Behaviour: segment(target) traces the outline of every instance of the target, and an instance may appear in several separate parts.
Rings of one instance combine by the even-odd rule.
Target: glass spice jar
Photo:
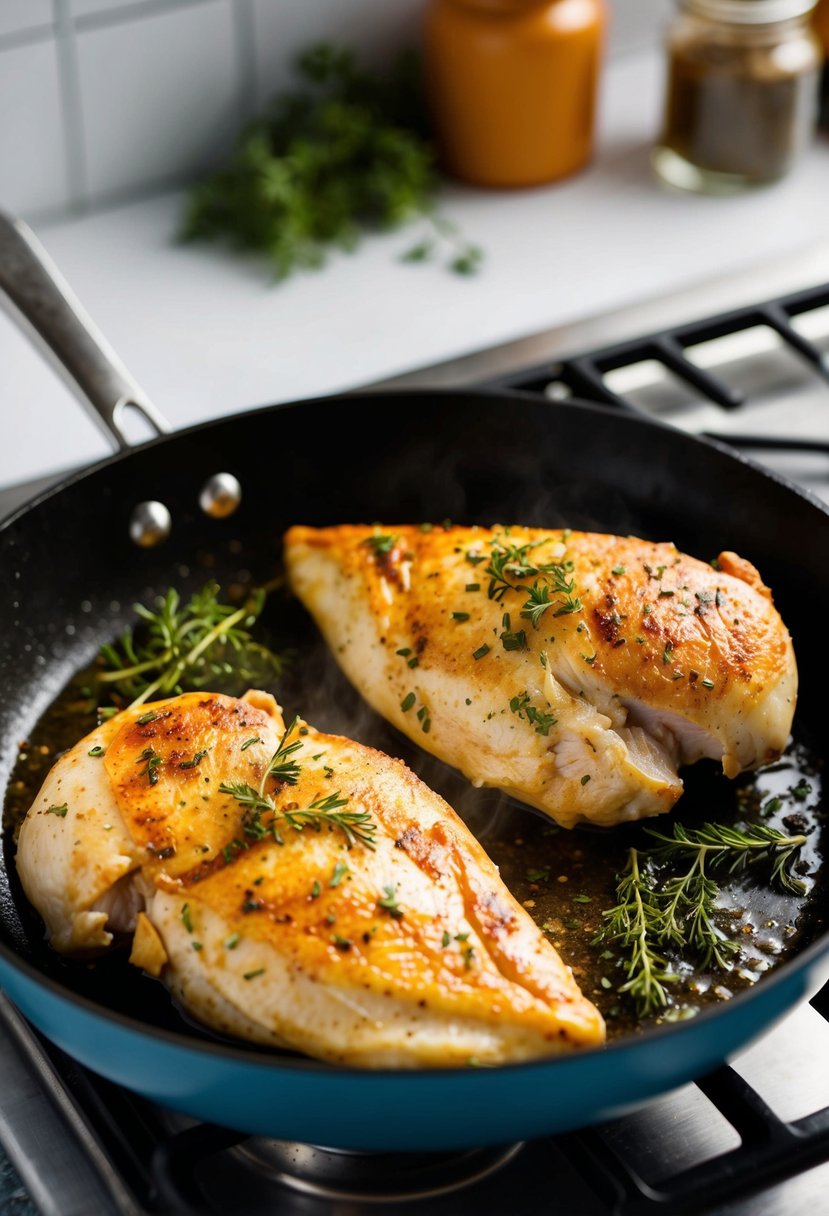
[[[656,171],[668,183],[686,189],[712,193],[728,193],[778,180],[788,172],[811,139],[817,124],[818,90],[822,53],[810,17],[817,0],[679,0],[678,12],[667,33],[668,73],[663,130],[651,157]]]

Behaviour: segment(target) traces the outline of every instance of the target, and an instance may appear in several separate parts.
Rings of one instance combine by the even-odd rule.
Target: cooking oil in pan
[[[691,1017],[705,1005],[719,1002],[746,988],[815,939],[825,927],[822,890],[822,839],[826,817],[822,808],[822,774],[815,753],[798,731],[780,762],[731,782],[708,760],[685,771],[685,793],[670,815],[632,825],[566,830],[495,791],[473,789],[460,775],[418,749],[360,703],[320,641],[311,636],[297,640],[305,655],[315,649],[310,668],[327,690],[328,720],[323,705],[305,709],[302,682],[308,678],[309,664],[285,679],[278,696],[287,713],[300,712],[321,729],[347,733],[401,758],[460,813],[498,866],[505,883],[571,967],[583,991],[605,1014],[609,1038],[642,1031],[654,1023]],[[793,870],[805,888],[804,894],[783,893],[751,869],[718,875],[717,929],[740,946],[727,969],[696,969],[677,958],[666,1007],[644,1017],[630,997],[619,991],[625,981],[627,956],[611,942],[596,940],[616,900],[616,885],[632,847],[643,852],[655,847],[649,828],[669,833],[677,820],[690,830],[709,822],[746,825],[764,824],[788,835],[806,836]],[[6,865],[12,875],[15,832],[55,759],[96,725],[93,670],[80,673],[53,703],[21,746],[5,802]],[[80,967],[86,983],[95,983],[89,972],[103,971],[102,985],[109,994],[114,967],[125,973],[121,988],[136,984],[135,969],[127,966],[126,955],[85,964],[59,959],[39,941],[32,946],[37,959],[67,980]],[[180,1013],[160,1014],[162,1000],[170,1001],[158,982],[139,975],[138,980],[159,990],[149,1001],[157,1016],[175,1020]],[[21,915],[31,937],[43,932],[36,915],[29,908]]]

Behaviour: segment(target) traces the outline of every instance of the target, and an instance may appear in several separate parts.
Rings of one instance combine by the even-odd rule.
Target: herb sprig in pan
[[[269,835],[279,844],[285,843],[280,831],[280,824],[299,832],[307,828],[319,831],[325,826],[342,831],[349,849],[359,842],[370,850],[374,850],[376,826],[368,812],[349,812],[341,810],[350,800],[340,797],[339,791],[313,800],[307,807],[277,807],[273,796],[265,792],[268,781],[272,779],[283,784],[296,785],[301,773],[300,763],[290,757],[304,745],[301,738],[288,742],[300,721],[296,716],[287,727],[257,787],[237,781],[220,784],[219,790],[234,797],[243,807],[242,827],[245,835],[258,841]],[[270,814],[270,819],[263,820],[263,813]]]
[[[617,882],[617,905],[602,914],[605,922],[592,942],[615,944],[627,952],[626,981],[618,991],[631,995],[641,1016],[656,1012],[668,1004],[666,986],[679,978],[664,955],[668,953],[691,958],[696,966],[727,969],[740,947],[719,928],[716,918],[719,887],[712,872],[733,872],[750,867],[765,867],[771,883],[786,892],[803,895],[807,886],[792,874],[793,862],[807,838],[803,835],[788,836],[764,824],[740,828],[710,822],[695,830],[676,823],[670,836],[652,829],[645,830],[661,844],[650,850],[630,848],[626,869]],[[679,872],[674,868],[677,862],[686,864]]]
[[[154,610],[138,603],[134,606],[141,623],[135,629],[126,631],[117,642],[103,646],[100,653],[103,666],[97,676],[99,682],[115,691],[117,695],[133,707],[141,704],[154,695],[171,696],[186,690],[237,691],[278,679],[283,673],[287,659],[254,639],[250,631],[263,610],[266,594],[264,589],[255,590],[240,607],[219,601],[219,585],[211,581],[185,602],[173,587],[160,598]]]

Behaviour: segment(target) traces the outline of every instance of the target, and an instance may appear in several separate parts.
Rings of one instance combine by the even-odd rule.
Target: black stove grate
[[[795,317],[829,306],[829,283],[809,289],[647,335],[501,376],[489,382],[488,387],[506,389],[554,398],[572,397],[639,413],[645,412],[607,384],[608,374],[647,360],[655,361],[703,399],[727,411],[736,411],[746,404],[746,393],[695,363],[686,355],[689,348],[762,326],[772,330],[785,346],[808,364],[819,379],[829,383],[829,354],[817,343],[804,336],[791,322]],[[829,438],[761,435],[741,432],[705,430],[704,435],[745,449],[829,452]],[[827,416],[829,420],[829,399],[827,395]]]

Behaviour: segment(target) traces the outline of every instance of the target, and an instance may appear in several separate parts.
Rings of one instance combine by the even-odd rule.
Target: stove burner
[[[365,1153],[254,1137],[230,1151],[266,1173],[275,1181],[301,1193],[317,1197],[377,1203],[431,1198],[458,1190],[481,1181],[513,1160],[524,1146],[521,1142],[505,1146],[476,1148],[458,1152],[436,1153]]]

